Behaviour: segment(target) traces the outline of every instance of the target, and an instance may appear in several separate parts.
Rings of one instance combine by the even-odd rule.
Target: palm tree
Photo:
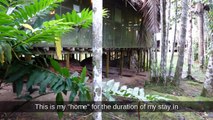
[[[180,47],[178,55],[178,58],[176,66],[175,74],[174,79],[174,83],[175,85],[179,85],[180,83],[181,78],[182,74],[183,65],[184,61],[184,53],[185,47],[186,35],[187,21],[188,5],[188,0],[182,0],[182,7],[181,22],[180,37]]]
[[[207,96],[212,97],[213,95],[213,55],[212,50],[209,56],[208,67],[207,68],[206,75],[203,88],[201,95],[203,96]],[[213,39],[212,37],[211,39]]]
[[[188,65],[187,78],[189,79],[193,79],[192,75],[191,75],[192,61],[192,14],[190,11],[189,18],[189,23],[188,38]]]
[[[200,2],[199,1],[196,5],[196,13],[198,17],[197,18],[198,22],[199,36],[199,52],[197,53],[199,53],[198,57],[199,55],[199,60],[200,68],[203,68],[204,66],[204,45],[205,47],[204,42],[205,44],[204,39],[204,4],[203,4]]]
[[[93,75],[94,75],[93,80],[94,90],[93,88],[94,96],[94,101],[97,102],[103,101],[102,100],[102,35],[103,27],[102,29],[103,24],[102,11],[103,1],[101,0],[93,0],[93,19],[93,23],[92,28],[93,34],[92,32],[93,40],[92,48],[93,54]],[[93,116],[95,120],[102,120],[102,113],[100,112],[95,112]],[[100,103],[96,103],[98,104]]]
[[[210,22],[211,34],[211,52],[209,54],[209,59],[207,68],[206,75],[203,88],[201,95],[204,96],[211,96],[212,98],[213,94],[213,74],[212,76],[213,72],[212,74],[213,70],[213,51],[212,53],[213,49],[213,36],[212,32],[213,24],[211,23]],[[209,21],[212,21],[213,20],[212,7],[211,9],[208,19],[209,17]],[[212,6],[212,3],[213,5],[212,0],[209,0],[209,1]]]
[[[174,35],[172,46],[171,53],[170,65],[169,70],[169,76],[171,76],[171,73],[174,65],[173,65],[174,51],[176,40],[177,26],[177,9],[178,11],[177,4],[177,0],[175,0],[175,22]]]
[[[164,80],[165,85],[166,83],[166,73],[167,75],[166,71],[166,69],[167,63],[166,65],[167,61],[167,47],[168,43],[167,45],[166,34],[166,0],[161,0],[161,60],[160,64],[161,70],[161,78],[165,79]]]

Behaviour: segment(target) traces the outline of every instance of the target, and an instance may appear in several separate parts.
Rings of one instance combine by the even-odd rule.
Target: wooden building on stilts
[[[109,73],[117,73],[121,75],[127,75],[132,73],[126,72],[125,74],[125,70],[129,70],[137,72],[149,70],[151,62],[150,61],[150,52],[152,45],[153,33],[158,32],[159,16],[159,0],[103,0],[103,7],[109,11],[108,16],[104,18],[103,25],[103,72],[105,73],[105,77],[109,77]],[[73,60],[78,60],[81,64],[82,67],[86,65],[88,70],[92,70],[92,28],[87,29],[80,29],[72,31],[62,37],[62,60],[66,61],[65,64],[68,67],[72,66]],[[55,11],[51,13],[45,18],[39,18],[38,22],[34,25],[39,24],[39,20],[42,21],[50,19],[54,19],[54,13],[62,14],[74,10],[78,12],[85,8],[91,8],[91,4],[92,0],[64,0],[60,7]],[[55,48],[54,43],[43,43],[34,45],[34,50],[35,54],[41,54],[53,56],[55,55]],[[115,68],[115,71],[110,71],[110,68]],[[151,8],[154,11],[150,11]]]

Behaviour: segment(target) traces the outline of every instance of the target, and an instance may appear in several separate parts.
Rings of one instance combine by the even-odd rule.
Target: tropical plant
[[[114,96],[118,97],[129,98],[141,101],[147,101],[164,100],[169,100],[168,98],[156,95],[145,95],[144,88],[134,87],[136,88],[128,88],[126,85],[120,86],[120,83],[118,82],[113,81],[115,80],[110,80],[106,82],[104,82],[102,83],[103,89],[103,95],[110,101],[115,101],[115,100]]]
[[[23,89],[23,85],[26,78],[26,77],[29,78],[26,84],[26,89],[28,90],[35,85],[39,85],[39,93],[45,95],[46,91],[46,88],[50,88],[55,94],[57,94],[56,98],[56,102],[57,104],[63,102],[63,98],[62,94],[68,95],[67,94],[70,90],[71,92],[69,96],[69,102],[73,102],[76,96],[79,96],[79,100],[82,101],[86,101],[91,100],[91,97],[89,89],[85,84],[88,79],[88,77],[86,77],[86,68],[83,68],[82,73],[79,75],[77,72],[71,75],[68,68],[61,67],[59,63],[56,61],[52,59],[50,59],[51,66],[53,67],[55,72],[49,70],[39,66],[35,65],[33,65],[37,63],[31,61],[31,62],[16,61],[12,63],[9,67],[5,77],[7,83],[15,83],[16,85],[16,92],[18,97],[20,98],[24,98],[28,100],[29,100],[33,99],[31,95],[27,93],[23,95],[21,94]],[[63,112],[58,112],[60,119],[62,116]]]
[[[56,73],[44,68],[43,66],[40,66],[32,60],[25,62],[20,59],[20,56],[28,54],[32,54],[30,49],[35,43],[46,42],[56,42],[60,43],[60,38],[64,33],[68,32],[73,29],[78,28],[87,28],[91,25],[92,21],[92,14],[91,10],[87,9],[81,10],[83,11],[77,14],[74,10],[70,13],[63,14],[60,16],[56,14],[55,16],[55,20],[44,21],[40,26],[33,26],[38,17],[45,16],[58,7],[63,0],[36,0],[25,2],[22,0],[17,1],[9,0],[0,0],[0,61],[1,68],[3,73],[0,77],[5,79],[5,82],[10,82],[16,84],[15,90],[19,98],[20,97],[29,100],[33,98],[29,95],[21,95],[23,87],[24,81],[27,77],[28,79],[26,86],[28,90],[34,85],[40,85],[39,94],[45,94],[48,85],[54,93],[57,94],[56,99],[56,103],[61,104],[63,101],[62,93],[67,94],[68,91],[72,91],[70,95],[69,101],[73,101],[76,95],[78,95],[80,100],[84,101],[90,99],[90,95],[88,87],[85,86],[86,78],[86,68],[83,69],[80,77],[76,72],[74,75],[70,75],[69,69],[65,68],[61,68],[59,64],[51,58],[50,62],[56,72]],[[63,112],[58,110],[59,118],[63,117]],[[61,46],[56,44],[56,49]],[[56,53],[61,54],[60,51]]]
[[[45,21],[39,26],[33,29],[33,24],[39,16],[43,16],[49,14],[53,10],[60,4],[57,4],[64,0],[35,0],[31,2],[23,4],[20,4],[20,2],[15,2],[8,0],[0,0],[0,16],[1,14],[0,23],[0,50],[0,55],[1,53],[0,61],[3,65],[4,62],[10,62],[12,59],[12,51],[17,58],[19,56],[16,54],[24,54],[29,53],[29,49],[34,43],[38,43],[44,41],[50,42],[57,41],[64,33],[69,31],[77,27],[81,27],[85,28],[90,26],[92,21],[92,13],[89,9],[82,10],[81,15],[77,14],[74,10],[72,13],[63,14],[60,18],[56,13],[56,20]]]

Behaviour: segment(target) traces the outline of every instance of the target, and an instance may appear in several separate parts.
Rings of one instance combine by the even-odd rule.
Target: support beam
[[[70,66],[70,56],[69,52],[66,56],[66,66],[69,70]]]
[[[106,78],[110,77],[109,76],[109,56],[110,52],[108,51],[107,51],[106,64]]]
[[[123,69],[123,64],[124,58],[123,53],[123,49],[121,49],[120,64],[120,70],[119,74],[122,75]]]

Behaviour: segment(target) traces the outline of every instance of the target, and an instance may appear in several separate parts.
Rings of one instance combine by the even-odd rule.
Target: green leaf
[[[26,66],[17,66],[19,65],[12,67],[11,69],[13,70],[10,70],[14,72],[12,73],[8,75],[7,74],[8,78],[5,80],[8,82],[13,82],[19,79],[25,75],[29,73],[29,71],[30,71],[28,67],[27,66],[24,70],[23,68]],[[14,68],[15,67],[19,67],[21,68],[16,68],[18,69]]]
[[[64,102],[63,97],[61,92],[59,93],[57,93],[56,98],[56,104],[59,105],[64,105]],[[63,115],[63,111],[61,110],[57,110],[58,116],[60,120],[62,119]]]
[[[23,79],[20,78],[20,79],[15,82],[16,86],[16,90],[17,96],[20,96],[23,88]]]
[[[71,78],[67,78],[66,81],[66,86],[67,86],[66,90],[70,90],[72,86],[72,82]]]
[[[41,82],[40,89],[39,88],[39,93],[42,93],[40,94],[45,93],[47,85],[48,85],[48,82],[49,84],[54,76],[51,74],[50,73],[47,77],[46,79],[45,77],[45,80]]]
[[[60,64],[58,62],[51,58],[50,61],[51,65],[53,66],[54,70],[60,73],[61,69]]]
[[[58,76],[56,76],[51,80],[50,85],[51,89],[60,79]]]
[[[56,91],[58,87],[62,85],[63,84],[63,80],[65,79],[61,78],[56,82],[58,83],[55,83],[55,84],[52,88],[53,91]]]
[[[81,78],[80,82],[83,83],[85,82],[86,74],[86,68],[85,66],[82,70],[81,74]]]
[[[65,84],[63,84],[59,86],[53,91],[56,93],[63,92],[65,89]]]
[[[69,97],[69,101],[72,102],[73,102],[77,94],[77,91],[76,90],[72,90]]]
[[[4,51],[5,61],[9,61],[7,62],[11,63],[12,57],[12,53],[11,55],[12,50],[11,46],[9,44],[5,43],[6,44],[2,44],[3,49]]]
[[[39,77],[38,75],[37,78],[34,82],[34,84],[37,84],[44,80],[45,80],[45,79],[48,75],[49,72],[42,70],[38,70],[40,73]]]
[[[60,72],[64,77],[70,77],[70,72],[68,68],[62,68]]]
[[[40,71],[36,70],[34,71],[32,71],[32,73],[29,77],[29,81],[28,79],[26,86],[28,90],[32,85],[34,85],[35,81],[38,81],[39,79],[38,75],[39,77],[41,75]]]

